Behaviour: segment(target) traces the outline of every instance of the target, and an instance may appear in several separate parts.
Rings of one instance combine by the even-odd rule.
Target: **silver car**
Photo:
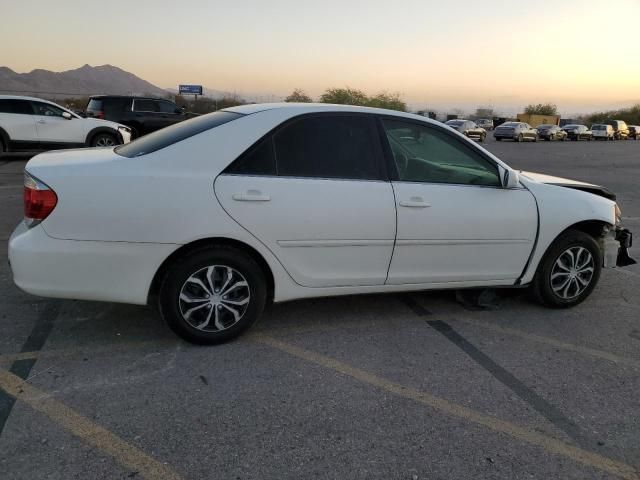
[[[495,128],[493,135],[496,140],[500,141],[503,139],[510,139],[517,142],[530,141],[536,142],[538,139],[538,132],[528,124],[523,122],[506,122]]]

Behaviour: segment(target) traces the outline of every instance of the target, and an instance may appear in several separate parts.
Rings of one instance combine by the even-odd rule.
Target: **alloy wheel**
[[[249,286],[244,276],[236,270],[228,266],[220,265],[211,265],[197,271],[187,278],[180,291],[179,298],[179,306],[181,315],[186,322],[196,329],[209,332],[226,330],[239,322],[247,311],[251,298]]]
[[[109,136],[100,136],[96,141],[96,147],[108,147],[115,146],[115,141]]]
[[[587,289],[593,277],[595,264],[592,254],[584,247],[575,246],[567,249],[559,255],[553,265],[550,277],[551,288],[556,295],[566,300],[575,298]]]

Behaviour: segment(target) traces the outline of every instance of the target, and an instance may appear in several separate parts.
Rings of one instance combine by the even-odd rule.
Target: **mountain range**
[[[95,66],[85,65],[80,68],[61,72],[57,72],[41,69],[37,69],[27,73],[18,73],[7,67],[0,67],[0,94],[6,94],[44,96],[48,98],[56,98],[75,97],[99,94],[128,95],[142,95],[165,96],[172,91],[163,89],[133,74],[115,66],[109,65]]]

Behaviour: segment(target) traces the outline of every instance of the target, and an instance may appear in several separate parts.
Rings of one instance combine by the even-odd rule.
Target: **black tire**
[[[501,137],[494,137],[496,141],[500,142],[502,139]]]
[[[158,305],[161,316],[175,333],[187,341],[196,344],[218,344],[234,339],[257,322],[263,313],[267,298],[267,285],[264,272],[252,257],[239,249],[226,246],[216,246],[196,250],[174,262],[167,271],[161,283],[158,298]],[[196,306],[205,304],[205,308],[197,312],[201,319],[208,314],[210,320],[219,308],[221,323],[225,315],[225,325],[221,324],[224,328],[218,330],[217,325],[202,329],[197,328],[186,320],[182,312],[183,307],[181,297],[187,287],[188,279],[204,271],[211,266],[220,267],[224,276],[226,267],[234,271],[234,282],[245,281],[247,285],[234,291],[248,293],[249,300],[239,319],[235,320],[230,310],[222,308],[220,304],[215,304],[212,296],[211,305],[206,307],[207,300],[198,300]],[[221,276],[216,282],[215,272],[213,282],[220,303],[224,290],[219,293],[227,279]],[[195,283],[189,283],[191,287],[200,288]],[[205,290],[200,289],[204,294]]]
[[[91,138],[90,145],[92,147],[110,147],[118,145],[120,143],[117,138],[115,134],[108,133],[104,132],[105,133],[99,133],[95,135]]]
[[[540,263],[531,286],[532,293],[538,302],[551,308],[567,308],[572,307],[582,302],[590,295],[597,284],[602,270],[602,253],[595,239],[586,233],[575,230],[567,230],[554,241],[545,254]],[[582,248],[589,252],[593,261],[591,265],[593,269],[587,285],[580,286],[579,279],[586,280],[584,276],[574,275],[575,280],[567,280],[570,284],[568,294],[575,293],[577,295],[566,298],[562,296],[564,288],[560,288],[561,292],[557,293],[552,285],[552,274],[565,271],[556,267],[556,262],[563,256],[562,264],[571,259],[566,253],[569,249],[578,249]],[[556,277],[561,282],[564,277]],[[577,284],[578,288],[570,286]],[[555,287],[561,287],[561,283]],[[580,292],[579,288],[584,288]]]
[[[5,144],[2,138],[0,138],[0,156],[5,153],[6,149]]]

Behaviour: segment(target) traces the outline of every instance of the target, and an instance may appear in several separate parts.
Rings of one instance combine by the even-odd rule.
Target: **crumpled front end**
[[[603,254],[603,267],[607,268],[622,267],[635,264],[638,262],[629,256],[628,250],[632,245],[632,234],[628,229],[617,226],[607,232],[602,238],[600,242]]]

